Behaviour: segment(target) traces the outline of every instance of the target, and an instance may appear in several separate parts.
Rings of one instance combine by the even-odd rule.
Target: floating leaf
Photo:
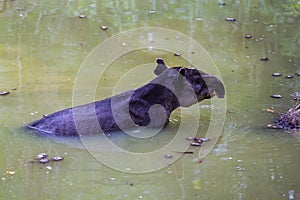
[[[200,180],[193,180],[193,188],[196,190],[200,190],[201,188],[200,184]]]
[[[11,170],[7,170],[6,173],[6,174],[10,175],[14,175],[16,172]]]

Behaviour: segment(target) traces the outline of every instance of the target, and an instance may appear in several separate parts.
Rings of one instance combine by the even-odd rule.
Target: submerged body
[[[184,107],[188,107],[205,99],[209,99],[216,95],[221,98],[224,97],[225,92],[224,87],[221,81],[215,77],[193,68],[177,67],[168,68],[162,59],[157,59],[157,66],[154,73],[158,76],[147,84],[135,90],[130,90],[115,96],[91,103],[62,110],[44,117],[28,125],[28,128],[36,130],[39,132],[54,135],[62,135],[66,136],[104,133],[130,129],[141,126],[144,127],[162,128],[168,124],[171,112],[180,106]]]

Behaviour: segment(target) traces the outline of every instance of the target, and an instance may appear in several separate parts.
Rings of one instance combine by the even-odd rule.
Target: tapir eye
[[[196,84],[194,87],[195,92],[198,93],[199,93],[202,87],[201,84]]]

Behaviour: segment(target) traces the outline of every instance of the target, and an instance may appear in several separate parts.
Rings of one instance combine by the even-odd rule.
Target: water
[[[182,2],[178,1],[83,1],[0,1],[0,90],[11,92],[6,96],[0,96],[0,189],[1,199],[165,199],[285,199],[300,199],[299,159],[300,147],[299,137],[280,130],[269,130],[264,127],[275,120],[277,116],[262,111],[267,108],[283,112],[295,104],[290,95],[299,92],[299,77],[285,80],[285,76],[300,71],[299,29],[300,25],[299,16],[295,16],[279,2],[274,0],[256,1],[227,1],[224,7],[213,1]],[[96,58],[98,65],[79,78],[84,83],[78,88],[81,96],[74,99],[74,86],[79,79],[78,73],[84,60],[96,45],[123,31],[128,31],[140,27],[160,27],[178,31],[192,38],[203,46],[218,67],[226,89],[226,119],[221,136],[217,138],[217,143],[209,154],[199,164],[198,148],[192,147],[187,150],[196,152],[193,154],[179,155],[172,150],[188,144],[184,136],[171,147],[164,150],[161,155],[149,160],[137,157],[130,162],[121,158],[113,161],[128,173],[115,170],[96,159],[99,155],[82,147],[81,142],[73,138],[69,139],[46,138],[29,133],[19,128],[47,113],[51,113],[93,99],[100,99],[125,90],[135,88],[151,80],[155,76],[151,73],[155,66],[155,58],[160,57],[164,58],[168,65],[190,65],[189,61],[199,54],[179,49],[180,57],[163,49],[154,49],[157,39],[155,35],[146,35],[145,44],[146,48],[123,54],[111,63],[95,84],[93,77],[102,70],[101,63],[107,62],[107,58],[101,54]],[[149,152],[167,146],[175,137],[182,117],[179,110],[172,115],[170,126],[162,133],[150,138],[136,139],[120,135],[110,138],[116,145],[128,151],[140,153]],[[205,135],[210,124],[211,108],[218,110],[207,100],[200,104],[200,121],[198,135]],[[66,157],[63,161],[44,165],[28,163],[40,152],[45,152],[52,156],[59,155]],[[133,163],[138,166],[144,163],[164,165],[162,169],[148,173],[134,174],[129,166]],[[120,42],[125,48],[136,44],[143,39],[133,37]],[[194,127],[194,118],[186,113],[188,130]],[[195,66],[209,72],[209,63],[204,61]],[[179,45],[181,38],[171,35],[163,42],[173,41]],[[103,52],[118,52],[121,48],[110,46]],[[101,142],[101,136],[88,138],[86,142]],[[282,99],[270,99],[271,94],[282,94]],[[236,22],[225,22],[226,17],[236,17]],[[272,77],[273,72],[282,72],[282,77]],[[171,154],[175,157],[171,160],[164,158],[164,154]],[[269,57],[269,62],[261,62],[260,58],[265,56]],[[245,34],[251,34],[253,39],[244,39]],[[108,30],[100,30],[102,25],[108,26]],[[84,14],[87,18],[79,18],[79,14]],[[155,43],[147,43],[152,38]],[[187,46],[193,50],[192,43]],[[181,157],[173,163],[176,157]],[[198,106],[191,108],[197,110]]]

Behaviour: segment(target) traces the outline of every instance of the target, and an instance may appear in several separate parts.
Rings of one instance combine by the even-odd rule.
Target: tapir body
[[[62,110],[46,116],[28,125],[28,128],[33,129],[45,134],[71,136],[105,133],[132,129],[138,127],[162,128],[168,124],[171,112],[180,106],[184,107],[188,107],[205,99],[209,99],[216,95],[222,99],[225,94],[224,86],[220,80],[213,76],[205,73],[194,68],[176,67],[168,68],[162,59],[157,59],[157,66],[154,72],[157,77],[142,87],[124,92],[118,95],[107,98],[103,100]]]

